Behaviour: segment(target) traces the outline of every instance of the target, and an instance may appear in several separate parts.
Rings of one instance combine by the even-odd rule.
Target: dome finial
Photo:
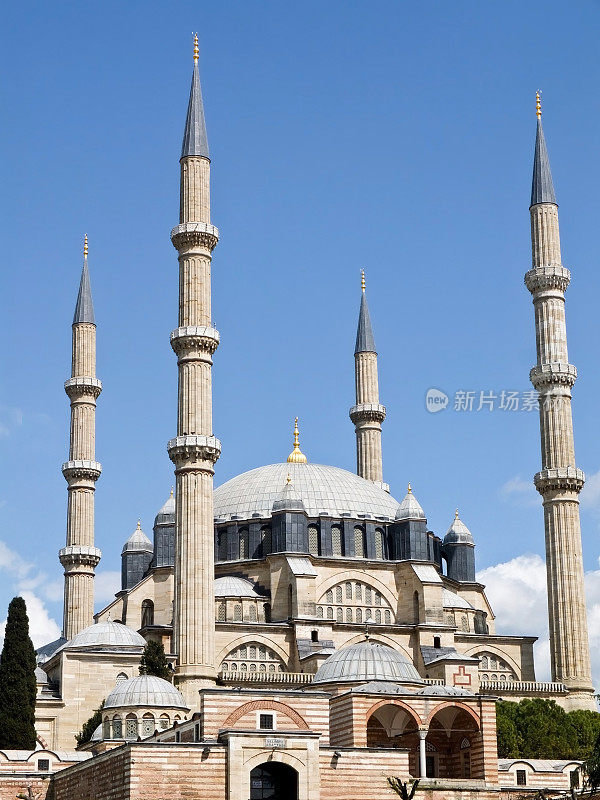
[[[83,251],[84,259],[87,259],[88,255],[88,239],[87,232],[84,236],[84,244]]]
[[[197,64],[199,56],[199,53],[198,36],[196,32],[194,35],[194,46],[193,55],[194,63]]]
[[[412,488],[410,483],[408,483],[407,489],[407,493],[410,494],[412,493]]]
[[[455,519],[459,519],[459,512],[458,508],[456,508],[454,517]]]
[[[541,119],[541,91],[537,89],[536,94],[536,115],[538,120]]]
[[[170,494],[171,499],[174,495],[174,490],[173,486],[172,487],[171,485]]]
[[[137,530],[141,530],[141,519],[138,519],[137,522]]]
[[[361,270],[361,288],[363,293],[365,292],[366,288],[365,272],[364,268],[362,269]]]
[[[299,444],[299,438],[298,417],[296,417],[295,421],[293,439],[293,450],[287,458],[287,463],[307,463],[307,457],[301,452]]]

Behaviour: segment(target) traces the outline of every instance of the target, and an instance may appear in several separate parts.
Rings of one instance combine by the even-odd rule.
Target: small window
[[[434,648],[440,648],[441,646],[441,638],[438,636],[434,636]]]
[[[318,630],[315,630],[311,631],[311,641],[313,642],[317,642],[319,641],[318,636]]]
[[[516,772],[516,782],[518,786],[523,786],[527,785],[527,777],[526,770],[518,769]]]
[[[37,767],[38,771],[49,771],[50,767],[50,763],[49,759],[39,759],[37,763]],[[571,775],[572,775],[577,773],[571,773]]]
[[[259,728],[263,730],[274,730],[274,723],[273,714],[259,714]]]

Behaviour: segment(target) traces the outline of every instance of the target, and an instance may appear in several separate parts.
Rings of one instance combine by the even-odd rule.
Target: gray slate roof
[[[458,660],[471,663],[478,662],[479,658],[470,657],[460,653],[458,653],[454,647],[442,647],[422,646],[420,647],[424,662],[426,666],[438,661],[442,661],[448,659],[454,661]]]
[[[199,73],[197,62],[194,67],[190,92],[185,129],[183,138],[181,158],[188,156],[201,156],[209,158],[209,152]]]
[[[355,349],[355,354],[361,352],[376,352],[373,332],[371,324],[369,310],[364,290],[362,293]]]
[[[95,324],[95,320],[87,258],[85,258],[83,265],[79,289],[75,311],[73,320],[73,324],[87,323],[91,324]]]
[[[535,147],[533,175],[532,181],[531,206],[541,203],[551,203],[556,204],[556,199],[553,184],[548,153],[541,121],[538,117]]]
[[[363,641],[356,644],[347,646],[336,652],[325,661],[318,669],[313,679],[313,684],[323,683],[357,681],[367,682],[380,681],[422,683],[422,679],[412,663],[401,653],[388,646],[369,641]]]

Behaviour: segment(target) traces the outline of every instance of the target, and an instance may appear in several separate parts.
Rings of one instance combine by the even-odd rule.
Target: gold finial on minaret
[[[288,485],[291,484],[292,480],[290,473],[287,474],[286,482]]]
[[[455,510],[454,520],[459,519],[459,511],[457,507]]]
[[[193,53],[194,63],[197,64],[199,56],[199,52],[198,37],[197,33],[195,34],[194,35],[194,48]]]
[[[412,493],[412,488],[410,483],[408,483],[407,489],[407,493],[410,494]]]
[[[141,519],[138,519],[137,524],[137,529],[138,531],[141,530]]]
[[[287,463],[307,463],[307,457],[300,451],[299,440],[298,417],[296,417],[295,421],[293,439],[293,450],[287,458]]]
[[[87,259],[88,255],[88,239],[87,232],[84,236],[84,246],[83,251],[84,259]]]
[[[536,94],[536,115],[538,120],[541,119],[541,91],[537,89]]]
[[[174,489],[172,485],[170,492],[170,497],[172,498],[174,495]]]
[[[366,288],[365,272],[363,267],[363,269],[361,269],[361,288],[363,293],[365,292]]]

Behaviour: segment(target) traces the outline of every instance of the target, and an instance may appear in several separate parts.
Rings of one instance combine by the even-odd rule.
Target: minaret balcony
[[[102,384],[99,379],[87,376],[81,376],[79,377],[73,377],[67,380],[64,385],[65,391],[71,400],[77,399],[83,396],[91,396],[95,399],[97,399],[102,390]]]
[[[99,462],[90,460],[71,460],[62,464],[62,472],[67,481],[83,479],[83,480],[96,481],[99,477],[103,468]]]
[[[561,265],[550,265],[548,266],[538,266],[531,269],[525,274],[524,281],[527,288],[533,295],[543,292],[553,291],[564,293],[569,285],[571,277],[570,271],[565,267]]]
[[[537,365],[530,370],[530,380],[535,389],[539,391],[544,388],[555,386],[563,386],[572,387],[577,379],[577,370],[575,366],[568,363],[558,362],[549,362],[541,365]]]
[[[354,405],[349,412],[350,419],[355,425],[359,423],[370,422],[382,423],[386,416],[386,407],[380,404],[368,403]]]
[[[211,465],[215,464],[221,454],[221,442],[215,436],[199,435],[182,435],[169,440],[167,447],[169,456],[178,469],[187,469],[202,468],[202,464],[207,462]]]
[[[97,566],[101,559],[102,554],[100,549],[93,546],[77,545],[63,547],[59,552],[59,559],[62,566],[66,569],[70,567],[85,566],[93,568]]]
[[[541,470],[534,477],[534,484],[539,493],[543,495],[547,492],[564,490],[571,491],[580,492],[585,482],[585,474],[580,468],[570,467],[560,467]]]
[[[177,225],[171,230],[171,240],[175,248],[179,251],[186,251],[193,250],[198,248],[212,252],[218,241],[219,237],[219,233],[218,228],[208,223],[200,222],[188,222]]]
[[[171,331],[170,338],[172,348],[179,358],[183,358],[193,355],[194,351],[204,353],[214,354],[219,344],[220,338],[220,334],[215,328],[207,326],[184,326]]]

